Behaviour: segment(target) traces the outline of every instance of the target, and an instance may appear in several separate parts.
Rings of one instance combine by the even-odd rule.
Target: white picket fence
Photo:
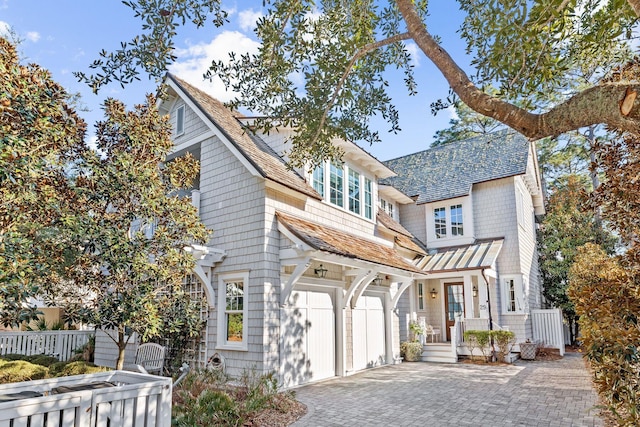
[[[74,350],[78,349],[88,342],[90,337],[94,335],[94,331],[88,330],[57,330],[55,331],[4,331],[0,332],[0,356],[7,354],[16,354],[29,355],[44,354],[54,356],[61,361],[68,361],[74,354]]]
[[[565,351],[565,344],[563,324],[563,318],[561,309],[557,308],[555,309],[537,309],[532,310],[532,324],[534,341],[541,342],[545,347],[558,348],[562,357]]]

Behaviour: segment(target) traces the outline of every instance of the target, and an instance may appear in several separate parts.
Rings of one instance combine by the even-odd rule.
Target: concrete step
[[[423,346],[423,351],[421,355],[421,360],[425,362],[442,363],[457,363],[457,356],[452,355],[451,345],[448,343],[428,343]]]
[[[457,363],[457,358],[455,358],[451,356],[422,356],[421,359],[422,362],[441,363]]]

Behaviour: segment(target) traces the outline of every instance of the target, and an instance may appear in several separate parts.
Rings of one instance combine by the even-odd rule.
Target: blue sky
[[[82,94],[82,102],[89,111],[80,113],[88,123],[90,139],[94,123],[103,117],[100,106],[107,97],[119,98],[129,106],[143,102],[146,93],[155,91],[155,83],[143,77],[141,81],[122,88],[114,82],[95,96],[86,85],[77,82],[72,71],[90,71],[88,65],[96,58],[100,49],[115,50],[121,41],[127,41],[140,32],[141,21],[133,17],[132,11],[118,0],[0,0],[0,34],[11,28],[25,41],[18,48],[25,61],[37,63],[51,72],[55,80],[72,92]],[[452,114],[446,110],[433,117],[430,111],[430,103],[448,95],[448,84],[422,53],[413,56],[419,93],[413,97],[406,95],[400,72],[390,76],[394,102],[399,109],[402,132],[396,135],[389,133],[381,120],[374,122],[382,137],[382,142],[373,146],[365,145],[365,149],[381,160],[386,160],[428,148],[435,131],[447,127]],[[223,1],[223,7],[230,12],[228,24],[221,28],[210,25],[198,30],[188,26],[182,29],[176,42],[178,61],[171,67],[170,71],[225,102],[230,98],[220,83],[209,84],[202,81],[202,75],[212,60],[225,58],[229,50],[250,51],[256,48],[257,43],[252,31],[256,20],[260,15],[262,0],[243,0],[239,1]],[[464,54],[464,47],[455,33],[462,20],[456,3],[450,0],[433,0],[429,3],[432,10],[427,22],[431,32],[441,37],[444,45],[451,55],[463,65],[470,60]]]

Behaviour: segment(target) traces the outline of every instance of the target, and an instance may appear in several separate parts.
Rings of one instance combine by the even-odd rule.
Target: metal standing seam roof
[[[512,176],[526,174],[530,142],[521,135],[511,130],[504,130],[499,132],[466,139],[383,162],[390,168],[396,172],[398,176],[381,180],[381,184],[390,185],[411,197],[417,196],[416,204],[435,202],[468,195],[473,184]]]
[[[419,265],[425,272],[432,273],[488,268],[492,267],[503,245],[504,239],[494,239],[458,247],[441,249],[436,253],[427,256]]]

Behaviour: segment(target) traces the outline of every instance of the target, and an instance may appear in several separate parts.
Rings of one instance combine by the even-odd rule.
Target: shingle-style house
[[[474,140],[382,163],[351,142],[335,141],[344,151],[343,163],[327,162],[312,170],[292,170],[287,167],[287,128],[265,135],[247,131],[252,119],[230,111],[220,102],[173,75],[167,75],[168,96],[158,104],[161,112],[168,115],[174,126],[175,156],[189,152],[200,160],[200,172],[192,197],[206,226],[214,231],[207,248],[194,248],[201,259],[190,282],[207,297],[203,315],[207,322],[195,360],[202,363],[215,353],[222,357],[228,374],[238,375],[247,369],[276,373],[285,387],[336,376],[344,376],[366,368],[400,361],[399,346],[411,318],[427,317],[429,323],[442,329],[440,340],[447,340],[448,313],[444,308],[448,302],[457,318],[489,318],[484,295],[490,289],[496,324],[508,326],[523,337],[527,334],[526,310],[539,304],[533,215],[542,211],[534,147],[522,139],[502,134],[483,141]],[[97,363],[108,364],[115,360],[108,350],[96,350]],[[499,171],[491,172],[488,167],[505,164]]]
[[[518,343],[533,337],[530,313],[541,306],[541,286],[539,282],[535,216],[544,213],[543,196],[534,144],[513,132],[503,131],[446,145],[384,162],[399,175],[385,179],[382,183],[395,187],[411,198],[414,203],[403,203],[397,207],[401,224],[427,245],[429,255],[416,265],[429,274],[427,280],[419,281],[406,296],[407,309],[415,318],[425,317],[427,323],[442,331],[441,340],[451,340],[451,328],[457,320],[477,329],[491,318],[494,328],[506,328],[516,333]]]

